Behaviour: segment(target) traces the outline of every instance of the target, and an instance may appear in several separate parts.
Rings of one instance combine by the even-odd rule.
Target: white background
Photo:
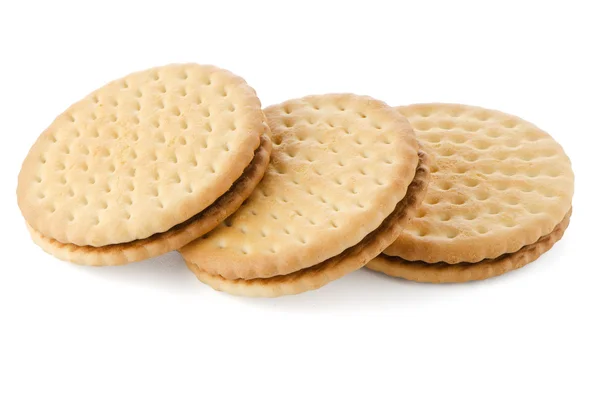
[[[598,222],[600,71],[600,25],[593,1],[544,2],[388,2],[367,1],[361,4],[296,1],[280,3],[201,1],[184,4],[170,0],[155,4],[99,1],[74,3],[6,1],[0,7],[1,203],[2,259],[0,265],[0,396],[95,396],[290,395],[523,396],[527,395],[598,396],[600,360]],[[16,203],[15,189],[20,164],[39,133],[66,107],[100,85],[140,68],[185,61],[216,64],[241,75],[256,89],[264,105],[315,93],[350,92],[372,95],[393,105],[435,101],[466,103],[502,110],[528,119],[552,134],[571,157],[576,176],[573,222],[561,242],[534,264],[496,279],[461,285],[426,285],[396,280],[363,269],[314,292],[271,300],[238,298],[215,292],[195,279],[177,253],[118,268],[90,268],[68,264],[43,253],[30,239]]]

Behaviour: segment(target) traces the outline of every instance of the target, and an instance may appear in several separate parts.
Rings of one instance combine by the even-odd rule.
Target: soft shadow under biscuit
[[[73,244],[66,244],[44,236],[27,224],[33,240],[38,245],[45,251],[63,260],[80,264],[97,266],[110,265],[120,265],[157,256],[177,249],[212,230],[241,206],[243,202],[251,193],[262,178],[268,166],[272,145],[270,138],[264,133],[261,137],[260,145],[255,152],[254,157],[243,173],[228,191],[207,208],[187,221],[172,228],[165,232],[156,234],[147,238],[126,243],[110,245],[102,247],[80,246]]]

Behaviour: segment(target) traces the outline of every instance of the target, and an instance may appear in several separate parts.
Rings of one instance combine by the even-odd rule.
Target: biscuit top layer
[[[423,104],[396,108],[409,119],[419,139],[431,156],[431,180],[426,197],[417,214],[394,244],[385,250],[386,254],[414,261],[458,263],[463,262],[477,262],[486,258],[495,258],[505,253],[514,252],[551,232],[570,209],[574,186],[574,178],[569,159],[560,145],[547,134],[532,124],[514,116],[491,110],[471,106],[447,104]]]
[[[267,128],[259,99],[243,79],[217,67],[190,64],[164,66],[134,73],[104,86],[70,107],[45,130],[30,150],[19,175],[18,202],[26,221],[39,232],[60,242],[81,245],[102,246],[146,238],[153,234],[163,232],[199,213],[227,191],[251,161],[261,135]]]
[[[345,94],[306,97],[269,107],[265,111],[273,136],[274,146],[271,163],[261,183],[240,209],[216,229],[182,249],[183,256],[204,271],[231,279],[238,278],[262,278],[289,273],[318,264],[357,244],[370,232],[377,228],[404,196],[408,186],[413,179],[418,161],[418,147],[413,131],[405,118],[383,103],[368,97]]]

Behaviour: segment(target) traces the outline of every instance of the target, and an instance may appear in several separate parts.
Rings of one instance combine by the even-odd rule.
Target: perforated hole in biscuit
[[[472,259],[501,255],[506,250],[519,249],[519,244],[529,244],[548,232],[560,222],[569,209],[573,190],[573,176],[569,160],[560,146],[550,136],[533,125],[519,118],[495,111],[462,105],[426,104],[398,108],[399,112],[408,118],[434,162],[431,167],[432,178],[423,205],[425,210],[410,223],[405,232],[386,252],[410,260],[451,261],[462,255]]]
[[[70,107],[52,123],[35,144],[25,161],[20,175],[18,192],[19,204],[28,223],[37,231],[60,242],[97,246],[127,242],[165,231],[206,208],[228,189],[251,160],[265,126],[260,103],[254,92],[241,78],[217,67],[187,64],[166,66],[135,73],[106,85]],[[41,195],[55,206],[53,212],[39,206],[38,200]],[[115,204],[123,197],[132,202],[126,212]],[[80,194],[99,198],[83,205]],[[100,219],[96,219],[97,210],[103,210]]]

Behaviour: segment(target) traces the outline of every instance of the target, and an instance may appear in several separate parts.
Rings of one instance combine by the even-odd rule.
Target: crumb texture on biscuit
[[[392,245],[384,253],[413,261],[457,263],[462,262],[478,262],[486,258],[495,258],[506,253],[514,252],[551,232],[570,209],[574,186],[574,178],[569,159],[559,144],[548,134],[529,122],[505,113],[472,106],[448,104],[420,104],[396,108],[399,112],[408,118],[418,138],[432,158],[432,178],[427,195],[416,216]]]
[[[270,165],[262,181],[240,210],[203,238],[197,240],[180,250],[187,260],[197,265],[202,271],[229,279],[242,279],[262,278],[291,273],[320,263],[359,243],[363,238],[378,227],[405,195],[408,187],[414,177],[418,159],[418,146],[412,130],[405,118],[383,103],[372,98],[347,94],[331,94],[291,100],[265,109],[274,144]]]
[[[17,193],[19,206],[28,224],[43,235],[63,243],[96,247],[129,242],[163,232],[201,212],[228,190],[252,159],[266,125],[260,102],[252,89],[242,78],[217,67],[192,64],[174,64],[137,72],[107,84],[74,104],[55,119],[34,144],[24,162],[19,177]]]

